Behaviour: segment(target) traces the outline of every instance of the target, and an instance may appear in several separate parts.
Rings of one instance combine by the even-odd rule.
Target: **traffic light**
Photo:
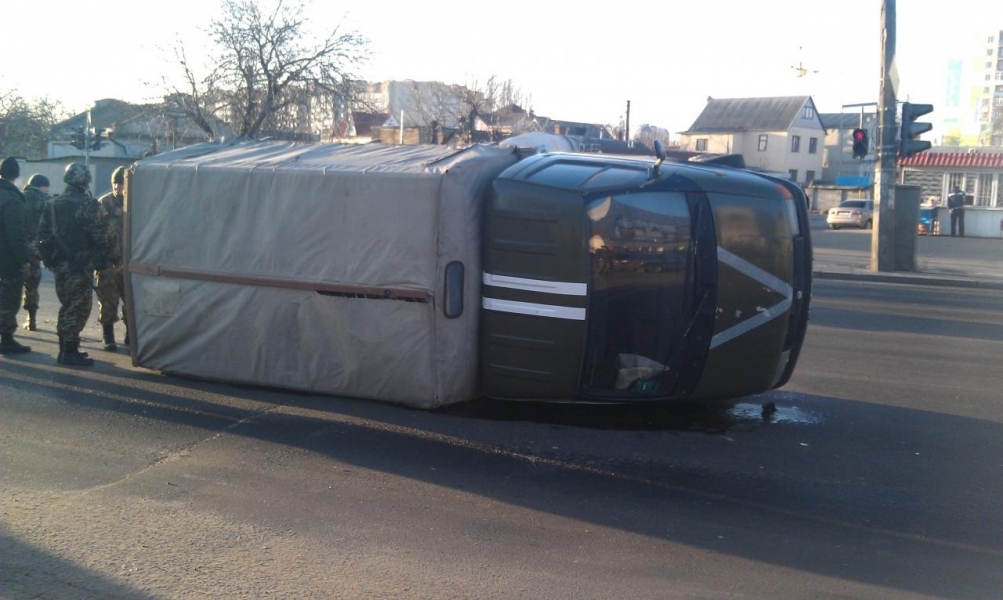
[[[927,150],[931,148],[931,142],[915,139],[920,135],[932,129],[932,124],[923,122],[916,122],[917,118],[932,112],[933,108],[932,104],[916,104],[905,102],[902,106],[902,112],[900,134],[899,157],[908,157]]]
[[[868,153],[869,147],[867,131],[861,128],[853,129],[852,135],[853,149],[853,157],[857,159],[863,159]]]
[[[86,135],[83,127],[79,127],[71,134],[71,145],[75,148],[82,150],[86,148]]]
[[[93,136],[90,146],[92,150],[99,150],[106,142],[106,138],[107,130],[102,128],[103,129],[96,129]]]

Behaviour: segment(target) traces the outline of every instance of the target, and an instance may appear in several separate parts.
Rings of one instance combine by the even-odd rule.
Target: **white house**
[[[688,130],[680,133],[682,150],[725,154],[741,154],[747,167],[785,175],[794,182],[806,184],[822,177],[823,149],[826,131],[810,96],[781,97],[726,99],[709,99],[704,109]]]

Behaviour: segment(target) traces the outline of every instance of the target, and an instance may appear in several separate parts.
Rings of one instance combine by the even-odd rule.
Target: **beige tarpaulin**
[[[199,146],[143,160],[130,173],[127,196],[127,292],[132,308],[133,361],[147,368],[196,377],[378,399],[425,408],[477,397],[477,334],[480,293],[482,208],[494,177],[518,159],[511,149],[479,145],[460,151],[438,146],[310,145],[281,142],[250,142],[228,147]],[[445,266],[457,260],[464,265],[464,310],[458,318],[446,318],[442,304]]]

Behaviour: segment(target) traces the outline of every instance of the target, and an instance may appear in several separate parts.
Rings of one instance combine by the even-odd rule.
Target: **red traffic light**
[[[866,130],[861,128],[853,129],[852,136],[853,157],[857,159],[862,159],[867,156],[869,149],[868,136]]]

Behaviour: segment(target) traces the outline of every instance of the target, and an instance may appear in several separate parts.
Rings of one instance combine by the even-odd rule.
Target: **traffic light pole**
[[[91,111],[87,110],[87,118],[84,138],[85,166],[89,166],[89,158],[92,138],[91,137],[92,128]]]
[[[871,251],[870,270],[882,272],[894,271],[895,227],[894,211],[895,205],[895,173],[897,149],[896,99],[897,76],[895,72],[896,12],[895,0],[882,0],[882,60],[880,90],[877,110],[878,130],[876,149],[877,167],[875,174],[875,207]]]

